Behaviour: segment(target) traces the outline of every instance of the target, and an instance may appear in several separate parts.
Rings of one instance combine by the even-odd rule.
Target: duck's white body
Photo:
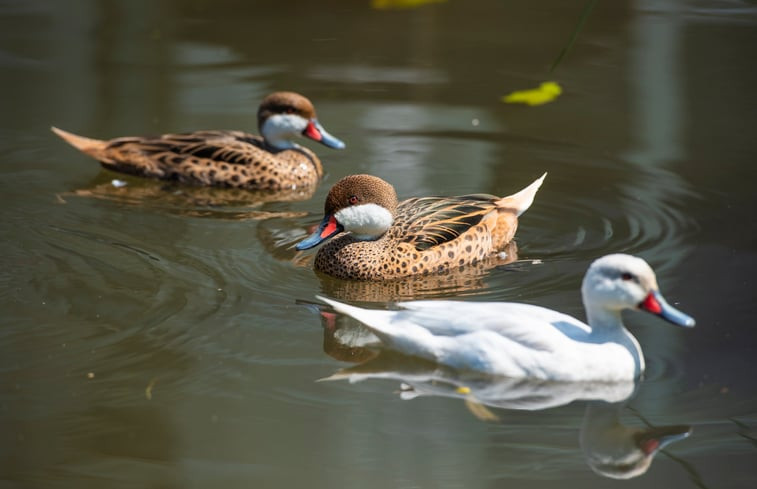
[[[570,316],[541,307],[526,304],[446,301],[421,301],[401,303],[402,310],[390,311],[361,309],[321,298],[340,312],[347,314],[364,323],[377,335],[385,346],[404,354],[416,356],[458,369],[468,369],[507,377],[543,379],[565,381],[612,381],[632,380],[644,370],[644,363],[639,345],[633,336],[624,328],[611,331],[593,331],[590,326]]]
[[[650,267],[640,258],[617,254],[604,257],[594,262],[586,275],[582,289],[589,324],[567,315],[538,306],[514,303],[442,301],[421,301],[398,303],[399,310],[367,310],[321,297],[337,311],[349,315],[367,325],[387,348],[433,361],[454,368],[510,377],[575,382],[616,382],[637,379],[645,369],[642,351],[637,341],[624,327],[621,318],[622,308],[644,309],[682,326],[693,326],[695,321],[667,304],[657,290],[656,280]]]

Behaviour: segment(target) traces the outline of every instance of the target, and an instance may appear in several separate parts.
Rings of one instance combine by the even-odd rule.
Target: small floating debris
[[[152,391],[157,381],[157,378],[152,378],[154,379],[151,379],[147,386],[145,390],[145,396],[148,401],[152,399]]]
[[[472,396],[467,396],[464,401],[466,408],[477,418],[482,421],[489,422],[496,422],[500,421],[500,418],[483,404],[476,401]]]
[[[562,93],[562,89],[560,85],[553,81],[548,81],[540,84],[538,88],[515,91],[501,98],[504,103],[520,103],[532,106],[540,105],[548,103],[554,100]]]
[[[121,188],[126,186],[129,184],[126,181],[117,179],[113,179],[111,182],[112,185],[117,188]]]

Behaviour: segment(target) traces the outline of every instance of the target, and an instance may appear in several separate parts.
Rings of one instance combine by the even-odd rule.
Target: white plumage
[[[380,340],[384,347],[454,368],[510,377],[563,381],[594,381],[609,382],[633,380],[643,373],[645,365],[639,344],[621,322],[622,309],[643,309],[681,326],[694,326],[694,320],[673,308],[659,295],[655,274],[643,259],[615,253],[596,260],[590,267],[584,279],[582,291],[589,324],[572,317],[543,307],[514,303],[439,301],[418,301],[398,303],[399,310],[371,310],[344,304],[331,299],[318,297],[339,312],[348,315],[365,324]]]

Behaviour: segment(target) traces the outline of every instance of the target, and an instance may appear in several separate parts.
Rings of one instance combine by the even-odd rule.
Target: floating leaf
[[[552,81],[542,82],[538,88],[516,91],[502,97],[501,100],[506,103],[522,103],[532,106],[541,105],[552,101],[558,97],[562,92],[560,85]]]

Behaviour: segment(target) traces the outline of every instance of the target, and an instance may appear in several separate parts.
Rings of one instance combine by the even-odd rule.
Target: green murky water
[[[393,10],[379,1],[276,2],[182,1],[148,2],[20,0],[0,2],[0,146],[0,282],[0,487],[359,487],[372,488],[607,487],[616,483],[590,468],[590,455],[616,427],[691,425],[692,435],[671,445],[624,485],[628,487],[754,487],[757,432],[757,335],[754,331],[757,246],[755,171],[757,111],[757,12],[753,2],[598,2],[570,51],[552,75],[547,71],[574,31],[585,2],[444,1]],[[581,401],[534,411],[515,410],[501,399],[515,387],[474,383],[480,404],[467,403],[449,378],[423,383],[428,367],[391,361],[379,365],[389,378],[360,381],[315,382],[365,357],[352,343],[361,331],[344,318],[322,317],[308,304],[318,292],[346,300],[378,303],[417,296],[535,302],[583,317],[578,288],[586,266],[595,257],[617,250],[641,255],[653,265],[666,298],[698,319],[695,330],[678,330],[649,317],[627,316],[647,356],[648,374],[626,406],[610,408]],[[319,218],[328,187],[346,173],[373,173],[393,182],[400,196],[481,192],[506,195],[546,172],[550,174],[518,231],[519,261],[492,269],[388,285],[357,284],[320,277],[309,268],[312,253],[296,254],[292,247]],[[321,121],[349,147],[340,152],[314,146],[328,174],[311,198],[276,203],[254,195],[175,187],[128,178],[124,189],[111,186],[112,175],[50,134],[49,125],[100,138],[223,127],[254,131],[258,100],[278,88],[300,91],[315,101]],[[505,105],[498,98],[548,79],[559,81],[565,91],[554,103],[536,107]],[[402,382],[415,386],[416,397],[400,392]]]

